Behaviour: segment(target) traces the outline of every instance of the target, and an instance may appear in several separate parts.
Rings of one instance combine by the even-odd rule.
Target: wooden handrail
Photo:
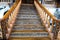
[[[60,27],[59,23],[60,24],[60,20],[57,19],[54,15],[51,14],[41,3],[40,4],[38,0],[34,0],[34,4],[35,4],[36,8],[40,16],[40,17],[42,20],[43,21],[43,24],[46,27],[46,29],[48,32],[51,38],[52,39],[55,40],[57,38],[58,32],[59,31],[59,27]],[[52,21],[50,22],[50,21]],[[52,23],[51,23],[52,22]],[[54,29],[54,30],[53,29]],[[54,32],[53,31],[54,31]],[[53,33],[52,33],[53,32]]]
[[[8,34],[7,38],[9,38],[12,30],[14,24],[16,19],[16,17],[20,8],[21,4],[21,0],[20,1],[16,1],[18,2],[17,6],[13,12],[13,15],[12,13],[10,17],[12,18],[9,18],[8,24],[10,25],[10,28],[8,28],[8,33],[6,34]],[[10,29],[10,30],[9,31],[9,29]]]

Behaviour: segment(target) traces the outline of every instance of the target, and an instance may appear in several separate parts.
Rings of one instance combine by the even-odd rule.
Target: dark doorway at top
[[[34,0],[22,0],[22,3],[29,4],[33,4],[34,2]]]

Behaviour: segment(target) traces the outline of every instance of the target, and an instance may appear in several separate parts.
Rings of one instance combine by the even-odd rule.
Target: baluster
[[[1,19],[0,21],[0,37],[3,38],[2,32],[1,23]]]
[[[52,31],[53,25],[53,19],[50,17],[49,21],[50,25],[49,29],[51,40],[53,40],[53,35]]]
[[[48,27],[48,15],[46,13],[46,21],[45,26]]]
[[[2,20],[1,22],[1,26],[2,30],[3,39],[6,39],[7,28],[7,24],[6,20]]]
[[[48,22],[48,27],[50,30],[50,16],[49,15],[47,20]]]
[[[46,13],[44,11],[44,23],[46,23]]]
[[[56,35],[57,37],[57,22],[55,20],[53,23],[53,31],[52,29],[53,35],[53,40],[56,40],[57,39]]]
[[[57,40],[60,40],[60,28],[59,30]]]
[[[45,25],[46,23],[46,12],[45,14]]]
[[[53,20],[54,21],[50,16],[50,29],[52,33],[53,24]]]
[[[60,26],[60,22],[57,22],[56,20],[56,30],[55,39],[57,39],[59,30],[60,28],[59,28]]]

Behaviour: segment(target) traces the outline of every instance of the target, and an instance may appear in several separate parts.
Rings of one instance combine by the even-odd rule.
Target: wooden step
[[[21,25],[22,24],[14,24],[14,27],[34,27],[32,28],[38,27],[36,28],[40,27],[44,28],[45,27],[39,24],[27,24],[29,25],[25,24]]]
[[[21,8],[19,9],[25,9],[25,8],[27,9],[31,8],[29,9],[34,9],[34,5],[21,5]],[[26,7],[27,7],[28,8],[26,8]]]
[[[37,30],[19,30],[21,29],[15,30],[13,29],[12,33],[13,32],[48,32],[45,30],[41,30],[43,29]]]
[[[35,5],[33,4],[22,4],[21,7],[33,7]]]
[[[25,8],[27,7],[21,7],[20,11],[21,10],[24,11],[22,10],[26,11],[24,10],[28,11],[26,10],[31,11],[33,10],[34,12],[34,10],[33,6],[32,8],[30,7]]]
[[[39,16],[37,15],[19,15],[18,14],[17,19],[35,19],[33,20],[37,19],[40,20]]]
[[[36,11],[28,10],[20,10],[20,12],[34,12]]]
[[[14,29],[26,30],[29,30],[27,29],[32,30],[38,30],[43,29],[44,31],[45,27],[41,26],[40,27],[36,26],[26,26],[20,25],[22,26],[14,26]]]
[[[27,7],[22,7],[21,11],[25,10],[23,11],[27,10],[25,11],[29,10],[27,11],[32,11],[33,10],[34,12],[34,8],[29,7],[25,8]]]
[[[40,18],[27,18],[25,17],[26,18],[21,17],[23,18],[19,17],[19,19],[17,16],[17,20],[23,20],[21,19],[26,20],[40,20]]]
[[[42,26],[39,27],[35,26],[28,26],[24,25],[26,26],[20,25],[22,26],[14,26],[13,29],[14,33],[15,31],[20,32],[41,32],[46,31],[44,27]]]
[[[34,18],[39,18],[38,15],[18,15],[18,17],[25,17],[23,18],[27,17],[28,19],[28,17],[32,18],[36,17]]]
[[[27,5],[22,5],[20,9],[20,13],[22,11],[26,11],[24,12],[29,11],[27,12],[31,11],[30,12],[35,10],[34,5],[31,6]]]
[[[14,23],[16,24],[40,24],[40,20],[15,20],[18,21]]]
[[[11,37],[19,38],[22,37],[50,37],[47,35],[50,35],[46,32],[13,32],[12,34],[11,32]]]
[[[52,40],[48,37],[25,37],[23,38],[10,38],[10,40]]]
[[[20,14],[29,15],[39,15],[35,12],[37,11],[30,11],[32,12],[26,11],[28,12],[22,11],[24,12],[21,11],[17,14],[20,15],[18,14],[22,15]]]
[[[31,4],[23,4],[22,3],[21,8],[24,7],[33,7],[35,5]]]
[[[38,27],[42,25],[39,24],[14,24],[14,26],[22,26],[20,25],[27,26],[37,26]]]

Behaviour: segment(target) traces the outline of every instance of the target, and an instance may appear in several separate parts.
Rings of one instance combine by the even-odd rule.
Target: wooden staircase
[[[21,7],[17,16],[16,21],[12,30],[12,32],[10,36],[10,40],[51,40],[49,37],[49,35],[44,26],[43,25],[41,20],[35,7],[34,4],[21,4]]]
[[[24,2],[22,0],[16,0],[15,3],[11,6],[10,10],[8,10],[8,12],[3,17],[2,19],[0,19],[0,40],[57,40],[58,39],[59,40],[60,38],[59,35],[60,33],[59,33],[59,30],[60,30],[60,20],[56,19],[56,17],[49,12],[41,3],[40,4],[38,0],[34,0],[31,2],[31,1],[28,1],[26,0],[27,1],[27,3],[26,2]],[[24,0],[25,1],[25,0]],[[31,2],[31,3],[30,2]],[[32,2],[33,2],[33,3]],[[24,4],[23,4],[24,3]],[[31,3],[32,3],[32,4]],[[52,22],[52,23],[51,23]],[[58,37],[58,38],[57,38]]]

